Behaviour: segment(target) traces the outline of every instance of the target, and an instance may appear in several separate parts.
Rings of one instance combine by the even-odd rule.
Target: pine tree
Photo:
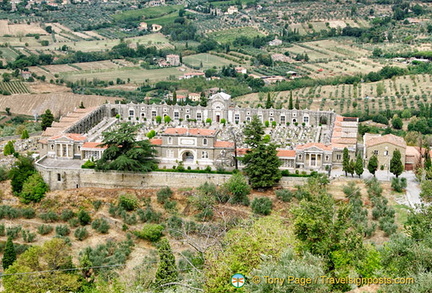
[[[2,261],[3,265],[3,269],[5,270],[14,263],[17,257],[13,242],[11,237],[8,237],[6,244]]]
[[[290,91],[290,95],[288,109],[291,110],[293,109],[293,102],[292,91]]]
[[[343,150],[343,161],[342,166],[343,164],[343,169],[341,169],[345,172],[345,176],[347,176],[347,174],[349,171],[349,167],[350,167],[349,165],[350,161],[349,161],[350,159],[348,149],[345,147]]]
[[[54,121],[54,117],[50,110],[48,108],[42,116],[42,123],[41,121],[42,130],[44,130],[52,125],[53,121]]]
[[[160,287],[163,285],[172,282],[176,282],[178,278],[178,273],[177,268],[175,262],[175,258],[172,252],[169,242],[166,238],[162,238],[159,242],[158,250],[159,258],[159,263],[155,278],[155,282],[154,283],[158,290],[164,289],[169,286]]]
[[[376,156],[377,155],[373,155],[370,159],[368,163],[368,165],[367,167],[369,172],[375,176],[375,172],[377,171],[378,167],[378,160]]]
[[[355,164],[355,172],[359,177],[360,178],[364,171],[363,165],[363,161],[360,155],[358,155]]]
[[[265,107],[267,109],[269,109],[273,107],[273,104],[271,100],[270,93],[268,93],[266,102]]]
[[[244,141],[251,149],[244,155],[243,162],[246,166],[244,169],[245,173],[249,178],[252,188],[270,188],[281,179],[281,173],[279,169],[281,162],[277,156],[276,144],[266,144],[263,139],[264,131],[262,123],[256,115],[254,115],[249,123],[247,123],[243,132],[245,138]]]
[[[390,165],[390,172],[393,173],[397,179],[399,175],[403,172],[404,168],[401,158],[401,154],[399,150],[397,148],[393,153],[392,160],[391,158]]]

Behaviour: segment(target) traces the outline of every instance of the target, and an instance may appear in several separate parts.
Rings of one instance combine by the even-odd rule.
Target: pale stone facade
[[[390,168],[390,161],[393,156],[393,154],[396,149],[400,151],[401,155],[401,159],[404,166],[405,166],[406,152],[407,145],[403,138],[391,134],[383,135],[370,134],[366,133],[364,137],[364,148],[365,146],[364,156],[365,164],[367,164],[372,156],[376,155],[378,159],[378,169],[389,170]]]

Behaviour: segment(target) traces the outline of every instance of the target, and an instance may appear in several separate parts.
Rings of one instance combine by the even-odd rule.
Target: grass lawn
[[[165,6],[151,7],[135,10],[126,11],[121,13],[112,15],[112,17],[116,20],[120,21],[127,20],[136,20],[140,18],[144,19],[148,19],[157,18],[170,13],[177,11],[183,7],[182,5],[173,5],[169,6]]]
[[[241,36],[252,37],[258,36],[262,36],[265,35],[256,29],[251,27],[243,27],[241,28],[236,28],[209,33],[209,37],[221,43],[230,43],[234,41],[237,37]]]
[[[162,25],[163,26],[174,23],[174,20],[179,17],[177,11],[171,13],[157,18],[143,20],[149,25],[154,24]]]
[[[176,78],[185,74],[177,69],[179,68],[164,68],[160,69],[148,70],[134,67],[132,68],[125,68],[109,70],[97,70],[80,72],[76,72],[60,73],[61,77],[69,81],[76,81],[82,79],[92,80],[94,78],[110,81],[111,80],[115,80],[119,77],[124,80],[129,78],[131,82],[142,83],[148,80],[155,82],[165,80],[170,76],[174,76]]]
[[[202,61],[203,69],[205,70],[213,67],[214,66],[219,67],[226,66],[230,64],[239,64],[230,60],[216,56],[210,54],[204,53],[201,54],[193,55],[183,57],[184,62],[193,66],[200,66],[200,65]]]

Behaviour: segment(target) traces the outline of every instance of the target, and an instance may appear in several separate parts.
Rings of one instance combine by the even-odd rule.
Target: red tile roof
[[[104,146],[101,146],[101,142],[85,142],[82,146],[82,148],[86,148],[99,149],[105,149],[108,147]]]
[[[277,155],[279,157],[295,157],[296,155],[296,151],[294,150],[278,150]]]
[[[324,150],[331,151],[332,149],[331,145],[325,145],[321,143],[308,143],[303,145],[299,145],[295,148],[300,149],[305,149],[309,148],[314,147]]]
[[[162,145],[162,139],[150,139],[150,143],[153,145]]]
[[[190,128],[167,128],[164,132],[164,134],[174,134],[187,135],[191,135],[198,136],[196,135],[209,136],[213,136],[216,132],[216,130],[206,129]]]
[[[87,139],[87,137],[80,134],[74,133],[63,133],[65,134],[60,134],[56,136],[54,136],[50,138],[51,140],[56,139],[63,137],[65,137],[71,139],[75,141],[83,141]]]
[[[225,141],[216,141],[214,145],[214,147],[223,148],[232,148],[234,147],[234,143],[233,142]]]
[[[406,147],[406,143],[404,139],[401,137],[396,136],[392,134],[388,134],[386,135],[385,135],[377,137],[366,137],[366,141],[365,142],[366,146],[370,147],[371,146],[378,145],[376,144],[388,143],[403,147]]]

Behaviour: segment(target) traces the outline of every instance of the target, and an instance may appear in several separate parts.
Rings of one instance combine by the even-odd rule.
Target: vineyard
[[[9,82],[0,82],[0,90],[4,93],[17,94],[21,94],[30,93],[30,92],[26,85],[22,82],[15,81],[11,81]]]

